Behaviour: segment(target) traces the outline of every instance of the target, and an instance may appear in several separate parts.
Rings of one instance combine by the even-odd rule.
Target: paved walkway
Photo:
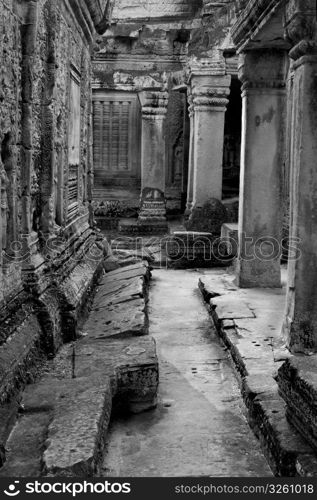
[[[197,476],[228,477],[260,477],[272,475],[257,441],[249,427],[243,414],[243,405],[237,383],[225,350],[211,330],[210,321],[197,288],[199,273],[191,271],[176,271],[154,270],[150,301],[150,334],[156,338],[160,365],[160,389],[158,409],[140,415],[117,419],[111,425],[103,471],[105,476]]]

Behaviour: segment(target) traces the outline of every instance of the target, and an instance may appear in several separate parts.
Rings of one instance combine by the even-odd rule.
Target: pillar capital
[[[293,46],[289,54],[292,59],[296,61],[302,57],[305,56],[317,55],[317,8],[315,0],[290,0],[285,4],[284,22],[285,37]]]
[[[143,119],[147,119],[164,118],[167,113],[168,100],[169,96],[168,92],[164,91],[143,91],[140,95],[140,100],[142,107],[142,113]]]
[[[224,112],[229,101],[228,97],[230,93],[230,77],[225,77],[226,81],[222,82],[218,82],[218,86],[198,86],[193,89],[193,110],[196,111],[216,111],[216,110]]]
[[[271,90],[285,89],[286,65],[286,51],[269,49],[252,50],[241,53],[239,59],[239,78],[242,83],[242,91],[256,91]]]
[[[215,51],[213,58],[195,59],[191,60],[189,64],[189,86],[192,98],[193,111],[225,111],[228,102],[228,98],[230,91],[231,76],[226,75],[226,66],[225,61],[220,51]]]
[[[193,78],[205,77],[214,76],[224,76],[226,73],[226,63],[221,50],[215,50],[213,55],[211,57],[198,59],[196,58],[191,59],[188,64],[188,77],[190,83]]]

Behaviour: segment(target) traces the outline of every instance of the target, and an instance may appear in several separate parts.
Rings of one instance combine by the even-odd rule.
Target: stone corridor
[[[0,477],[89,476],[129,475],[146,476],[183,475],[317,477],[317,77],[317,3],[309,0],[0,0]]]
[[[110,426],[102,475],[109,476],[133,477],[200,476],[227,477],[260,477],[272,475],[258,443],[248,424],[243,411],[243,403],[235,376],[226,350],[211,327],[210,320],[197,286],[200,273],[195,271],[154,270],[150,292],[150,334],[156,339],[160,370],[159,400],[157,409],[138,415],[116,418]]]

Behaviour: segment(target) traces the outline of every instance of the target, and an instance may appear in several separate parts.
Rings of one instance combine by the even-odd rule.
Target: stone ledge
[[[298,431],[302,436],[313,448],[317,454],[317,407],[316,403],[317,399],[317,356],[306,357],[301,356],[299,357],[293,357],[287,360],[279,369],[277,378],[280,394],[285,401],[287,406],[286,414],[289,421]]]
[[[102,460],[106,434],[110,419],[113,404],[121,410],[138,413],[155,407],[158,387],[158,363],[154,338],[146,336],[137,337],[133,335],[145,335],[144,322],[147,317],[147,288],[150,277],[149,266],[145,263],[140,263],[107,274],[101,281],[94,304],[98,304],[100,318],[93,308],[89,317],[83,328],[82,338],[75,343],[64,345],[56,357],[49,365],[38,383],[27,386],[24,392],[19,416],[6,445],[8,451],[6,463],[0,471],[0,477],[34,477],[45,476],[90,477],[97,474]],[[126,307],[132,303],[138,305],[138,313],[145,318],[140,323],[140,329],[133,330],[129,324],[135,326],[134,319],[128,318]],[[105,327],[104,320],[109,318],[109,311],[115,316],[120,332],[125,332],[125,336],[114,334],[114,325]],[[98,326],[94,328],[90,327],[91,319],[97,319]],[[137,296],[133,294],[133,290],[138,292]],[[111,286],[111,291],[106,289]]]
[[[269,336],[268,332],[255,330],[256,324],[251,324],[257,320],[253,310],[250,317],[239,319],[242,315],[236,298],[235,313],[231,315],[227,314],[232,310],[232,295],[239,289],[229,291],[227,285],[220,280],[215,279],[211,289],[210,281],[204,277],[199,280],[199,287],[206,303],[209,307],[209,311],[214,325],[229,351],[236,369],[243,398],[248,411],[248,419],[251,427],[260,441],[266,457],[273,471],[276,476],[292,477],[298,475],[305,476],[305,470],[310,476],[314,468],[306,466],[308,462],[314,465],[316,458],[313,450],[290,423],[287,417],[286,405],[279,393],[275,378],[277,369],[281,366],[282,362],[278,357],[273,355],[273,346],[265,342],[264,337]],[[247,307],[250,314],[249,306],[245,300],[241,300],[243,307]],[[210,298],[216,295],[218,291],[223,294],[222,297]],[[300,465],[303,456],[305,456],[305,467]],[[220,303],[222,307],[218,309],[217,303]]]
[[[17,389],[22,386],[31,381],[37,370],[37,366],[42,353],[41,346],[42,330],[36,315],[35,308],[29,307],[22,307],[16,314],[11,317],[11,330],[6,342],[0,346],[0,403],[4,402],[16,393]]]

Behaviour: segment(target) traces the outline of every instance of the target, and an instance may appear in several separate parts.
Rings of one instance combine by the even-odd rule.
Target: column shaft
[[[165,120],[167,112],[168,96],[168,92],[158,91],[148,91],[142,93],[141,97],[142,111],[142,136],[141,159],[141,174],[142,178],[141,183],[142,190],[141,199],[141,209],[139,217],[139,222],[148,224],[166,221],[165,187],[166,183],[166,156],[165,131]]]
[[[283,136],[285,103],[285,92],[284,69],[285,56],[284,52],[274,51],[253,51],[243,55],[240,71],[240,77],[243,83],[242,147],[241,154],[240,202],[239,217],[239,254],[237,262],[237,282],[240,287],[250,288],[255,287],[281,287],[280,267],[282,218],[281,213],[281,183],[284,148]]]
[[[190,137],[189,158],[188,175],[187,198],[187,202],[186,211],[185,215],[189,215],[191,211],[192,207],[193,199],[193,193],[194,171],[194,119],[193,104],[191,94],[188,99],[189,103],[190,128]]]
[[[290,252],[289,260],[286,314],[283,330],[290,348],[296,352],[306,352],[317,351],[317,237],[317,172],[316,168],[317,148],[317,55],[301,57],[294,65],[293,102],[293,110],[291,128],[292,137],[291,160],[291,212],[290,227],[291,245],[298,250]]]
[[[223,160],[224,128],[226,107],[230,90],[231,77],[224,75],[212,75],[210,76],[196,76],[192,77],[193,97],[194,118],[193,143],[193,156],[194,168],[192,208],[202,206],[213,198],[218,200],[222,200]]]

